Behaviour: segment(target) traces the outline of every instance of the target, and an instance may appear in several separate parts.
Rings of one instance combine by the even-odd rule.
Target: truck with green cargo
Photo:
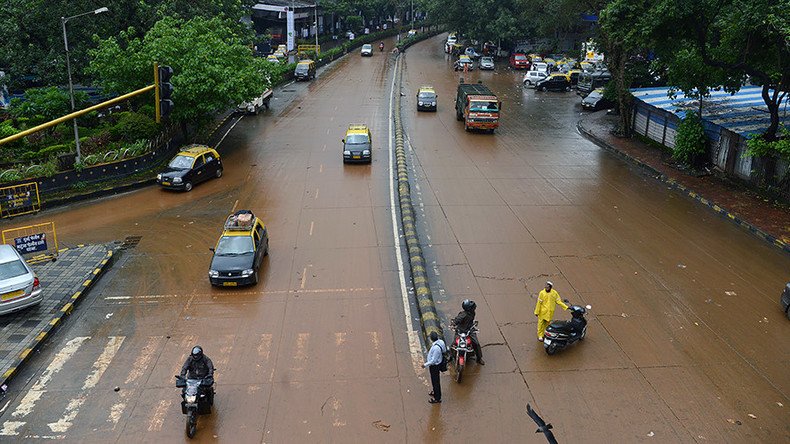
[[[477,130],[483,130],[493,133],[495,129],[499,127],[499,115],[501,108],[501,102],[491,90],[480,82],[476,83],[465,83],[462,77],[459,83],[455,102],[456,116],[458,121],[464,121],[464,127],[466,131]]]

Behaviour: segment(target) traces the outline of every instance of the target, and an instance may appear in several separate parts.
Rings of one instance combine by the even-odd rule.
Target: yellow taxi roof
[[[177,154],[186,156],[195,157],[210,151],[214,152],[213,148],[203,145],[192,145],[185,147]]]
[[[424,85],[426,86],[422,86],[418,89],[418,93],[421,92],[434,92],[435,94],[435,90],[434,87],[429,85]]]
[[[470,57],[466,55],[462,55],[458,58],[461,59],[470,59]]]
[[[367,134],[368,130],[368,129],[367,125],[363,124],[350,124],[347,131],[347,134]]]
[[[313,60],[309,59],[305,59],[298,62],[298,65],[307,64],[313,63]]]

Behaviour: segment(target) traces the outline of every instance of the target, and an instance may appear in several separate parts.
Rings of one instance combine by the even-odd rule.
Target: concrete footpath
[[[669,155],[635,138],[627,139],[617,137],[610,133],[617,122],[618,116],[608,116],[604,110],[584,116],[578,123],[579,131],[600,146],[641,167],[658,180],[703,204],[764,240],[785,251],[790,253],[790,209],[772,202],[747,189],[712,175],[699,177],[691,176],[679,170],[665,160]]]
[[[112,262],[113,244],[98,244],[63,250],[57,260],[31,265],[42,283],[44,294],[44,299],[41,304],[12,314],[0,316],[0,382],[0,394],[6,390],[6,384],[14,375],[22,364],[63,320],[72,311],[73,307]]]

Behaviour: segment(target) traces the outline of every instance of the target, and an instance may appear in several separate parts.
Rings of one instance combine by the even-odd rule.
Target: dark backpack
[[[440,372],[444,372],[448,371],[448,361],[447,352],[446,350],[442,350],[442,360],[439,364],[438,366]],[[441,351],[441,347],[440,345],[440,349]]]

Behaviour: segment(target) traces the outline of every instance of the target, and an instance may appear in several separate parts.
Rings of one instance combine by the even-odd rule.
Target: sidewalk
[[[99,244],[86,246],[62,251],[56,261],[37,264],[32,266],[42,283],[45,298],[40,304],[9,315],[0,316],[0,376],[0,394],[6,390],[5,386],[32,352],[37,348],[72,310],[75,303],[83,296],[104,270],[110,266],[113,252],[112,246]]]
[[[659,180],[687,195],[747,229],[759,237],[785,251],[790,253],[790,210],[763,198],[751,191],[714,176],[693,177],[675,168],[664,160],[666,154],[635,138],[625,139],[616,137],[610,133],[618,121],[618,116],[608,116],[604,110],[586,115],[578,123],[578,128],[581,133],[602,147],[643,168]]]

